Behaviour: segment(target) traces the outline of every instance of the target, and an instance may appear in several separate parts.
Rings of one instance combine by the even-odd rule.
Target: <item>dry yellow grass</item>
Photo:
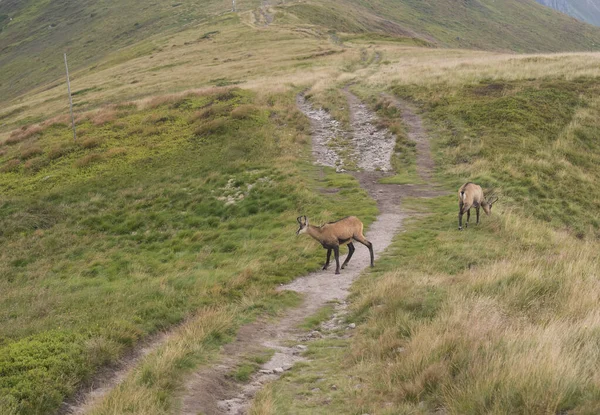
[[[348,373],[363,377],[368,387],[354,400],[375,413],[388,413],[377,409],[382,400],[412,406],[413,410],[443,408],[446,413],[556,413],[569,409],[579,413],[595,413],[600,407],[598,396],[600,350],[597,346],[600,321],[597,302],[600,297],[598,241],[583,241],[530,220],[505,209],[500,217],[489,226],[497,229],[488,238],[489,249],[496,249],[498,244],[506,246],[497,259],[456,274],[438,271],[442,260],[434,247],[428,248],[421,256],[422,266],[410,265],[385,273],[375,282],[364,280],[357,292],[356,310],[370,310],[361,332],[354,342]],[[424,306],[422,294],[444,292],[435,302],[430,319],[419,316],[422,312],[410,305],[413,297],[416,305]],[[455,238],[442,235],[442,241]]]
[[[421,85],[440,83],[459,85],[478,82],[482,80],[496,80],[500,79],[505,81],[543,78],[548,77],[570,80],[580,77],[600,77],[600,53],[585,52],[575,53],[531,54],[517,54],[459,50],[416,48],[387,46],[379,45],[383,52],[383,58],[389,62],[378,71],[366,76],[366,80],[370,83],[380,85],[388,85],[393,82]]]
[[[124,381],[115,388],[107,395],[89,405],[86,413],[93,415],[101,415],[131,413],[150,415],[167,414],[169,406],[164,398],[166,393],[172,393],[182,380],[177,376],[179,371],[188,366],[200,356],[210,356],[215,347],[213,343],[215,338],[221,338],[233,329],[233,320],[234,312],[226,309],[208,308],[199,311],[187,321],[171,333],[161,346],[143,359],[127,376]]]

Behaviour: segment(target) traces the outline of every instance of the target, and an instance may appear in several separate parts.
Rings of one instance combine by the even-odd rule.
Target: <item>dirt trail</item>
[[[394,104],[400,111],[404,123],[408,129],[408,138],[416,143],[417,153],[417,158],[416,162],[417,168],[417,172],[422,179],[430,182],[435,165],[431,155],[430,143],[425,129],[423,125],[421,117],[417,115],[414,108],[406,102],[400,100],[393,96],[385,94],[384,97]]]
[[[307,333],[297,328],[299,324],[329,302],[338,301],[334,317],[322,325],[324,333],[341,327],[346,306],[345,299],[351,284],[369,264],[368,249],[358,244],[352,260],[340,275],[335,275],[333,269],[311,273],[279,288],[303,293],[304,299],[302,305],[289,311],[277,321],[258,321],[240,328],[235,341],[222,347],[220,363],[199,371],[190,376],[181,397],[181,414],[245,414],[255,394],[265,383],[275,380],[297,362],[303,360],[302,351],[306,349],[305,343],[323,336],[320,332]],[[363,171],[352,173],[377,202],[380,212],[375,222],[370,226],[366,236],[373,244],[376,260],[402,228],[403,220],[411,214],[400,209],[403,197],[432,197],[443,194],[431,185],[385,185],[379,183],[379,179],[390,173],[380,171],[389,165],[395,138],[387,131],[377,131],[373,124],[375,116],[359,99],[346,90],[351,117],[352,133],[343,131],[338,123],[325,111],[315,109],[300,95],[297,100],[298,107],[311,121],[313,140],[313,157],[318,165],[333,167],[339,167],[341,158],[329,141],[339,135],[349,137],[356,147],[357,164]],[[83,414],[123,380],[144,356],[157,349],[170,335],[166,333],[157,337],[122,360],[118,368],[108,369],[97,377],[92,387],[82,392],[70,403],[64,403],[61,413]],[[390,97],[399,108],[409,131],[409,137],[417,142],[419,175],[424,178],[431,178],[433,166],[426,135],[420,119],[408,105]],[[274,350],[275,354],[247,384],[233,382],[229,376],[245,357],[266,349]]]
[[[223,358],[219,365],[199,371],[189,381],[182,399],[182,414],[245,414],[255,394],[266,383],[273,381],[297,362],[304,359],[300,354],[306,347],[304,343],[323,336],[319,331],[308,334],[296,328],[306,318],[328,303],[338,301],[334,317],[323,325],[324,330],[340,329],[350,285],[369,264],[368,250],[362,246],[357,246],[357,250],[347,268],[335,276],[332,269],[314,272],[279,288],[283,290],[292,290],[303,294],[304,300],[301,306],[289,311],[276,322],[261,321],[248,325],[241,329],[236,341],[223,347]],[[380,212],[375,222],[370,226],[366,236],[373,244],[376,258],[388,247],[394,236],[401,230],[403,221],[410,214],[401,210],[400,204],[403,197],[433,197],[442,193],[432,186],[392,185],[379,184],[378,180],[387,174],[381,170],[390,168],[389,161],[393,151],[395,137],[387,131],[377,131],[373,123],[375,116],[357,97],[346,91],[351,113],[352,141],[356,145],[358,164],[363,171],[353,173],[362,185],[377,202]],[[298,108],[311,120],[313,139],[313,156],[317,164],[332,167],[339,167],[341,158],[328,141],[344,133],[337,122],[325,111],[314,108],[300,95],[297,99]],[[237,384],[227,378],[240,362],[242,356],[266,348],[274,349],[275,354],[247,384]],[[419,118],[406,117],[411,139],[428,140]],[[430,178],[432,165],[422,162],[420,172]],[[403,103],[396,101],[403,114],[415,114],[400,107]],[[418,152],[430,150],[417,142]],[[421,155],[423,160],[431,160],[430,154]]]
[[[81,390],[71,399],[63,403],[58,413],[59,415],[66,414],[70,414],[81,415],[86,413],[109,392],[115,387],[122,383],[130,372],[143,358],[166,342],[168,338],[168,333],[160,333],[150,338],[142,345],[123,356],[117,364],[102,370],[96,375],[91,383],[86,388]]]
[[[262,0],[261,5],[258,9],[254,11],[254,17],[256,24],[264,26],[268,26],[272,23],[274,19],[274,15],[271,9],[271,3],[267,0]]]

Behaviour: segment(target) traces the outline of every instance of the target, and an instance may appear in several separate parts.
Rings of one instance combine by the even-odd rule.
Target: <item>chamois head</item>
[[[308,229],[309,223],[308,218],[305,216],[301,216],[297,218],[297,220],[299,224],[299,228],[296,233],[298,235],[302,234],[307,232],[307,227]]]
[[[492,193],[493,194],[486,195],[484,200],[481,204],[481,206],[486,214],[489,215],[491,212],[493,205],[493,204],[497,202],[499,198],[494,194]]]

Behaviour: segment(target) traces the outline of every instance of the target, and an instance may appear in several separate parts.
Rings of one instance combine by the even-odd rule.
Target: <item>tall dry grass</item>
[[[424,85],[441,83],[452,85],[459,85],[483,81],[504,80],[504,81],[553,78],[562,78],[569,80],[585,77],[593,78],[600,76],[600,53],[593,52],[539,54],[520,54],[457,50],[414,48],[399,48],[380,46],[389,64],[382,66],[380,70],[369,74],[367,69],[362,72],[368,83],[379,85],[387,85],[391,83]]]
[[[215,352],[216,348],[234,327],[234,312],[225,308],[216,308],[212,307],[200,310],[192,317],[178,328],[172,332],[160,347],[151,353],[132,369],[123,382],[99,400],[91,403],[87,408],[87,414],[100,415],[131,413],[152,415],[169,413],[170,402],[166,397],[176,391],[181,385],[180,373],[196,363],[201,357],[205,359]]]
[[[536,223],[508,210],[490,226],[495,228],[479,245],[470,249],[498,249],[498,243],[505,246],[498,257],[455,273],[439,271],[440,258],[432,258],[444,249],[458,254],[458,248],[448,247],[454,237],[441,236],[442,246],[427,248],[420,260],[439,263],[431,267],[408,264],[386,272],[376,281],[363,280],[356,294],[355,310],[366,310],[366,319],[352,347],[350,368],[367,378],[368,387],[360,394],[362,403],[375,414],[382,399],[430,411],[439,410],[452,414],[475,413],[596,413],[600,408],[600,347],[600,314],[597,306],[600,296],[598,242],[579,240],[567,234]]]

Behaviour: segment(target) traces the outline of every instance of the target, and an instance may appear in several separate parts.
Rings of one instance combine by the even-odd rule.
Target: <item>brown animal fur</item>
[[[468,223],[470,218],[470,209],[475,208],[477,217],[476,224],[479,224],[480,218],[480,209],[481,207],[488,216],[491,212],[492,206],[498,199],[498,197],[492,196],[487,198],[484,194],[483,190],[480,186],[470,182],[469,182],[460,187],[458,192],[459,200],[459,213],[458,217],[459,223],[459,230],[462,230],[462,218],[465,212],[467,213],[467,219],[464,227],[468,227]]]
[[[348,244],[349,252],[340,269],[345,269],[355,250],[352,240],[359,242],[368,247],[370,252],[371,266],[374,266],[374,260],[373,245],[363,236],[363,224],[356,216],[350,216],[337,221],[325,224],[319,227],[309,224],[307,216],[297,218],[300,227],[296,233],[298,235],[306,233],[321,243],[324,248],[328,250],[326,262],[323,268],[324,270],[328,268],[332,251],[334,252],[336,263],[336,274],[340,274],[339,251],[340,245]]]

